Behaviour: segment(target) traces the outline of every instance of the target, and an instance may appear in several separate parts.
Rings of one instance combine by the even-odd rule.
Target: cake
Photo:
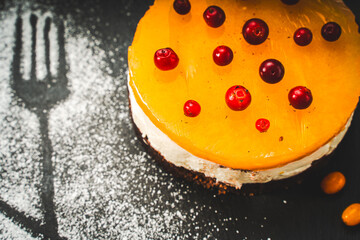
[[[218,1],[156,0],[139,23],[132,44],[128,50],[129,77],[128,82],[131,116],[139,133],[149,147],[168,166],[189,174],[194,178],[209,179],[211,184],[240,189],[249,184],[263,184],[293,177],[307,170],[318,160],[330,154],[339,144],[349,127],[359,99],[360,87],[360,36],[353,14],[340,0],[272,0],[244,1],[226,0]]]

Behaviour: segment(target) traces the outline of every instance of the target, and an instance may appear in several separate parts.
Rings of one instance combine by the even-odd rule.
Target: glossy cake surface
[[[312,153],[327,143],[343,130],[357,104],[360,91],[360,35],[352,14],[343,4],[336,1],[321,1],[303,0],[294,5],[286,5],[281,0],[247,1],[191,1],[191,11],[185,15],[177,14],[173,7],[173,1],[157,0],[139,23],[132,45],[129,49],[129,85],[132,89],[137,103],[152,123],[178,145],[194,155],[229,168],[253,170],[273,168],[287,164]],[[251,18],[263,19],[269,29],[269,35],[263,43],[255,45],[247,43],[242,33],[243,25]],[[251,93],[251,102],[247,108],[241,111],[234,111],[226,104],[225,95],[228,89],[235,85],[242,85]],[[284,66],[284,76],[278,83],[267,83],[260,77],[259,68],[266,59],[276,59]],[[179,58],[179,63],[173,70],[161,71],[154,63],[154,53],[161,48],[172,48]],[[296,109],[289,103],[288,96],[290,90],[298,86],[304,86],[312,91],[313,101],[306,109]],[[226,19],[220,27],[214,28],[207,25],[203,17],[204,11],[211,5],[219,6],[226,13]],[[228,46],[233,52],[233,59],[227,66],[218,66],[213,59],[213,50],[222,45]],[[336,22],[341,28],[341,36],[335,41],[325,40],[320,31],[326,22]],[[296,30],[303,27],[312,31],[312,40],[307,46],[296,45],[293,37]],[[183,106],[189,100],[196,100],[201,106],[201,113],[195,117],[184,116]],[[256,127],[256,121],[261,118],[269,119],[270,127],[266,132],[260,132]]]

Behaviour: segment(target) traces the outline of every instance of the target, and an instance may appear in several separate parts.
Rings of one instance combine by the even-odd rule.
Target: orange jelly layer
[[[294,161],[312,153],[328,142],[342,130],[357,105],[360,89],[360,35],[352,13],[341,4],[329,0],[324,1],[303,0],[292,6],[285,5],[280,1],[259,0],[253,1],[191,1],[192,7],[190,13],[184,16],[176,13],[170,0],[156,0],[155,3],[140,21],[132,44],[129,48],[128,56],[130,77],[130,86],[133,90],[138,104],[155,125],[179,145],[194,155],[230,168],[254,170],[272,168]],[[261,45],[249,45],[242,36],[242,26],[249,18],[259,18],[265,21],[269,27],[269,38]],[[225,104],[225,93],[232,85],[242,85],[250,91],[252,98],[251,104],[243,111],[233,111]],[[259,66],[265,60],[271,58],[279,60],[285,68],[284,78],[278,83],[269,85],[259,77]],[[288,102],[288,91],[297,86],[305,86],[311,90],[313,97],[313,103],[306,110],[296,110]],[[154,63],[154,54],[157,49],[171,47],[179,57],[179,64],[174,70],[164,71],[157,69]],[[225,22],[220,28],[211,28],[205,23],[202,14],[209,5],[216,5],[222,8],[227,16]],[[213,50],[220,45],[226,45],[234,51],[234,59],[230,64],[222,67],[215,64],[212,58]],[[323,39],[320,33],[322,26],[329,21],[337,22],[342,27],[342,34],[336,42],[329,42]],[[313,32],[313,40],[309,45],[302,47],[295,44],[293,34],[299,27],[307,27]],[[194,118],[186,117],[183,111],[183,104],[190,99],[196,100],[202,107],[200,115]],[[270,127],[267,132],[261,133],[255,128],[255,121],[260,118],[267,118],[270,122]]]

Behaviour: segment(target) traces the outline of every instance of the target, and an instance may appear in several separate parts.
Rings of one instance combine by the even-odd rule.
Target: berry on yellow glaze
[[[307,88],[303,86],[298,86],[293,88],[289,91],[288,98],[291,106],[292,106],[296,109],[304,109],[308,108],[311,104],[313,100],[312,94],[310,90],[310,89]]]
[[[284,4],[293,5],[299,2],[299,0],[281,0]]]
[[[264,42],[267,38],[269,34],[269,29],[267,24],[261,19],[254,18],[249,20],[244,24],[242,32],[243,34],[244,39],[250,44],[254,45],[258,45]]]
[[[274,59],[267,59],[260,65],[259,72],[260,76],[265,82],[273,84],[279,82],[284,76],[285,71],[283,66],[278,60]]]
[[[184,15],[189,13],[191,9],[191,5],[189,1],[190,0],[175,0],[173,3],[173,7],[176,12],[181,15]]]
[[[257,120],[255,124],[257,130],[262,133],[267,131],[269,129],[270,125],[270,121],[267,119],[261,118]]]
[[[341,34],[341,28],[337,23],[333,22],[329,22],[325,24],[324,25],[321,30],[321,33],[324,39],[331,42],[338,40]]]
[[[204,11],[203,16],[203,17],[208,26],[215,28],[217,28],[221,26],[224,22],[226,18],[226,16],[224,12],[220,7],[216,6],[210,6]]]
[[[303,27],[296,30],[293,37],[296,44],[300,46],[306,46],[310,44],[312,40],[313,36],[311,30]]]
[[[244,87],[239,85],[235,85],[235,86],[230,87],[227,91],[225,95],[225,101],[229,108],[235,111],[242,111],[244,110],[250,105],[251,101],[251,95],[249,91]]]
[[[226,46],[219,46],[213,50],[213,59],[216,64],[220,66],[225,66],[229,64],[230,64],[233,59],[233,54],[232,49]]]
[[[159,69],[165,71],[171,70],[175,68],[178,65],[179,59],[175,52],[170,48],[164,48],[156,51],[154,55],[154,62],[156,66]]]
[[[360,35],[352,13],[338,0],[302,0],[293,5],[289,5],[277,0],[242,1],[222,0],[207,1],[203,0],[191,1],[191,12],[186,15],[179,15],[173,8],[173,0],[157,0],[139,23],[132,45],[128,51],[130,84],[136,100],[143,111],[155,125],[181,147],[196,156],[230,168],[255,170],[273,168],[295,161],[314,152],[342,131],[357,105],[360,91]],[[254,18],[263,20],[269,28],[269,34],[263,43],[256,45],[250,44],[244,39],[241,29],[248,20]],[[251,94],[251,104],[242,111],[235,111],[228,107],[224,100],[225,92],[234,85],[245,86]],[[275,84],[268,84],[259,77],[259,67],[266,59],[276,59],[285,67],[286,73],[281,81]],[[180,60],[177,67],[169,71],[162,71],[154,65],[154,52],[167,47],[172,48]],[[297,86],[305,86],[312,91],[313,101],[306,109],[297,109],[290,105],[288,98],[289,91]],[[216,28],[204,24],[203,13],[211,5],[219,6],[226,15],[226,21]],[[212,56],[213,49],[222,45],[229,46],[235,55],[230,64],[223,66],[215,65]],[[332,42],[326,41],[321,34],[322,27],[329,22],[336,22],[342,28],[341,37]],[[302,27],[308,28],[313,34],[310,45],[299,47],[293,40],[294,31]],[[201,105],[201,113],[195,119],[185,116],[183,110],[184,103],[190,99],[196,99]],[[261,134],[253,125],[260,116],[267,116],[271,121],[271,129]]]
[[[191,117],[195,117],[199,115],[201,110],[201,107],[199,103],[194,100],[188,100],[184,105],[183,109],[184,111],[185,116]]]

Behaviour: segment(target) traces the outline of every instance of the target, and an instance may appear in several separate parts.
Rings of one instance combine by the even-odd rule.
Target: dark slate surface
[[[5,239],[219,239],[360,239],[360,226],[350,228],[343,224],[340,217],[343,209],[351,203],[360,201],[360,111],[355,112],[353,123],[344,139],[326,166],[310,175],[302,185],[286,190],[254,196],[243,196],[235,194],[216,195],[216,191],[206,189],[173,177],[160,169],[136,139],[127,110],[126,71],[127,47],[131,42],[138,21],[143,15],[152,1],[90,1],[0,1],[0,8],[2,27],[0,53],[1,84],[3,99],[0,105],[1,120],[0,125],[2,133],[0,154],[0,238]],[[347,179],[347,185],[340,193],[333,196],[325,196],[318,187],[323,176],[334,170],[343,172]],[[43,33],[44,75],[40,80],[36,75],[37,50],[35,30]],[[51,72],[53,41],[58,42],[55,75]],[[29,79],[25,79],[22,73],[26,56],[29,68]],[[347,0],[348,5],[360,16],[356,1]],[[32,45],[27,46],[20,39],[31,39]],[[54,26],[57,30],[52,38],[48,36]],[[32,33],[26,32],[27,27]]]

